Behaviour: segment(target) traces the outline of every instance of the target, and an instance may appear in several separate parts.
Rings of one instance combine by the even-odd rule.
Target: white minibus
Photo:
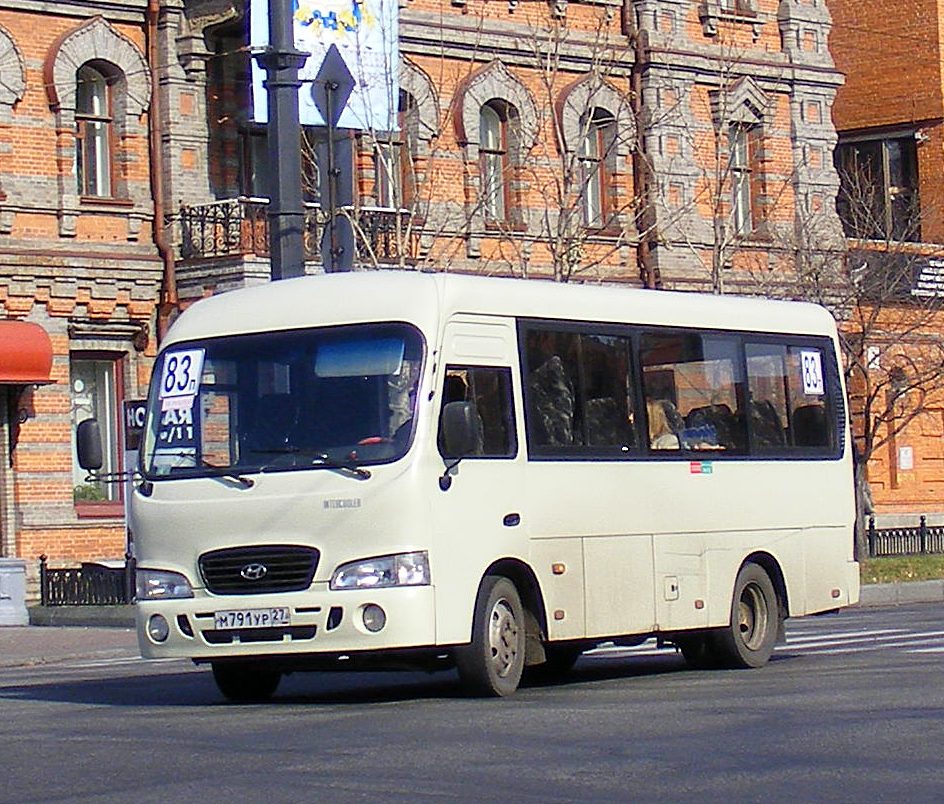
[[[455,667],[464,686],[475,694],[508,695],[526,673],[561,674],[586,650],[605,641],[627,646],[654,637],[676,646],[692,667],[759,667],[769,660],[786,618],[829,611],[857,602],[860,582],[854,553],[852,452],[835,324],[826,310],[809,304],[435,273],[376,271],[291,279],[222,294],[193,304],[172,326],[154,366],[139,473],[129,506],[137,569],[136,617],[144,657],[184,657],[210,665],[222,694],[235,702],[268,699],[285,673],[322,668]]]

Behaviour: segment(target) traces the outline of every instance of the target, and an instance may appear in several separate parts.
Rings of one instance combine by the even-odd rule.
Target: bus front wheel
[[[721,665],[730,668],[756,668],[765,665],[771,657],[779,628],[779,609],[777,596],[767,572],[758,564],[746,563],[739,572],[735,584],[729,626],[711,635],[712,648],[711,652]]]
[[[483,581],[477,596],[473,622],[472,642],[455,650],[455,658],[461,681],[466,689],[473,694],[489,696],[506,696],[515,692],[521,680],[525,655],[525,627],[523,607],[517,589],[508,578],[488,575]]]
[[[212,668],[214,679],[220,692],[229,700],[236,703],[258,703],[268,701],[276,691],[281,679],[281,673],[274,670],[262,669],[250,664],[217,662],[212,662]]]

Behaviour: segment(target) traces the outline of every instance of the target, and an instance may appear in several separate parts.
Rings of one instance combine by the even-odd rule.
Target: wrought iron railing
[[[269,257],[269,228],[266,199],[239,197],[198,205],[180,207],[181,238],[180,253],[183,260],[250,255]],[[358,263],[369,265],[387,265],[410,264],[415,253],[416,238],[411,226],[412,215],[408,210],[372,207],[362,207],[348,211],[353,217]],[[303,241],[306,260],[320,262],[322,237],[327,218],[319,205],[307,204],[304,218]]]
[[[920,517],[919,525],[915,527],[875,528],[875,516],[869,516],[868,535],[869,556],[873,557],[944,553],[944,526],[928,526],[924,515]]]
[[[48,568],[46,555],[40,555],[40,584],[41,604],[48,607],[82,605],[119,605],[132,603],[135,593],[135,559],[126,553],[124,565],[116,567],[93,563],[84,563],[78,568]]]

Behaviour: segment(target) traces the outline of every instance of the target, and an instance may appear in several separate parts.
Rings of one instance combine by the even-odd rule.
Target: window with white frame
[[[269,198],[269,178],[270,174],[267,136],[265,127],[255,126],[242,131],[242,150],[241,191],[243,195],[255,198]],[[301,151],[302,179],[303,198],[306,202],[318,203],[320,199],[320,177],[318,165],[318,143],[314,127],[302,127],[300,147]]]
[[[112,175],[112,93],[108,78],[103,72],[90,64],[84,64],[77,72],[75,123],[76,127],[76,161],[77,191],[80,196],[93,197],[109,197],[113,196]]]
[[[729,167],[732,195],[731,221],[735,234],[742,236],[750,234],[754,227],[752,208],[752,173],[751,128],[741,123],[734,123],[729,128]]]
[[[119,448],[120,364],[120,358],[76,353],[70,359],[71,414],[73,439],[78,424],[88,419],[97,419],[101,430],[103,462],[101,473],[112,473],[120,471]],[[79,466],[74,439],[72,455],[74,499],[77,504],[90,503],[120,502],[120,483],[88,480],[86,471]]]
[[[486,221],[504,221],[507,216],[507,193],[505,177],[508,158],[507,111],[493,102],[482,107],[480,113],[480,140],[479,144],[481,191],[483,211]]]
[[[409,209],[413,202],[414,190],[414,176],[413,157],[414,153],[413,134],[417,124],[416,119],[418,112],[414,99],[402,90],[399,96],[398,124],[399,130],[377,141],[374,148],[375,190],[378,206],[396,209]]]
[[[609,187],[612,179],[610,166],[613,158],[614,124],[613,118],[604,110],[594,109],[590,116],[585,117],[581,127],[583,135],[579,150],[580,179],[584,225],[590,228],[604,228],[609,217],[608,200]]]

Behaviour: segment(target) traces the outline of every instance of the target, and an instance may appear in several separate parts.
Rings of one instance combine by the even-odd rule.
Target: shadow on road
[[[133,675],[127,673],[106,677],[75,679],[54,678],[47,681],[35,677],[30,683],[0,686],[0,700],[33,700],[134,708],[228,706],[214,685],[211,672],[207,669],[184,672],[162,672],[155,670]],[[442,699],[459,699],[465,696],[454,671],[432,673],[402,672],[325,672],[295,673],[285,677],[270,705],[356,705]],[[569,674],[555,680],[526,680],[517,695],[542,694],[542,690],[686,672],[686,666],[679,656],[668,655],[642,658],[582,659]]]

